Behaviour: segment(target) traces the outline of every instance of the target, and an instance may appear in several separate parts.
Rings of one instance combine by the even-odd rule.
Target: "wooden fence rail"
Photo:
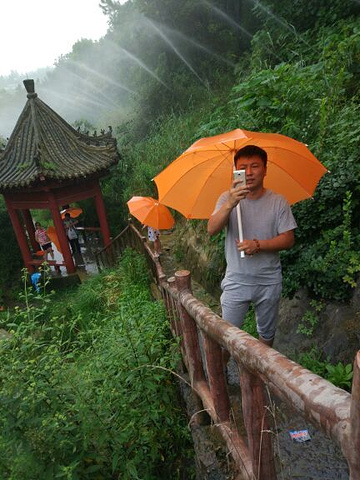
[[[118,260],[121,256],[125,249],[129,247],[134,249],[145,255],[149,269],[154,279],[157,283],[165,278],[165,277],[158,258],[146,243],[146,237],[140,234],[140,233],[129,219],[129,224],[124,228],[122,232],[118,235],[105,247],[98,251],[95,255],[96,263],[100,272],[103,268],[109,268],[115,265]]]
[[[348,463],[351,480],[360,480],[360,350],[356,355],[354,363],[354,375],[351,395],[284,356],[238,328],[230,325],[192,295],[189,271],[177,271],[174,277],[166,280],[159,262],[134,226],[130,225],[113,241],[114,245],[100,252],[99,262],[106,266],[129,245],[144,253],[162,296],[168,315],[172,332],[181,339],[180,346],[184,362],[189,374],[191,385],[223,437],[231,454],[239,474],[238,480],[276,480],[276,473],[272,445],[273,441],[269,418],[270,406],[267,390],[274,394],[291,408],[296,410],[316,427],[330,437],[340,448]],[[238,366],[242,400],[242,409],[246,432],[246,438],[240,435],[230,415],[230,404],[222,360],[222,349],[226,349],[235,360]]]

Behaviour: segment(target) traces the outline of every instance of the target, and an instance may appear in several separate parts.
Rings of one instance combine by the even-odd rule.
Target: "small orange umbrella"
[[[267,173],[263,186],[283,195],[292,204],[312,196],[320,179],[327,170],[316,158],[304,144],[281,134],[251,132],[245,130],[237,129],[230,132],[215,136],[201,139],[196,142],[154,178],[159,194],[159,201],[168,206],[177,210],[187,218],[205,219],[210,217],[215,207],[216,202],[221,193],[229,189],[231,185],[234,166],[234,156],[237,150],[247,145],[255,145],[264,149],[268,156]]]
[[[70,207],[66,209],[60,211],[61,217],[63,219],[65,219],[65,214],[68,213],[69,213],[72,218],[75,218],[79,216],[84,211],[79,207]]]
[[[172,227],[175,222],[173,217],[168,208],[151,197],[133,196],[127,203],[130,213],[144,225],[152,227],[156,229],[167,229]]]
[[[47,234],[52,243],[54,243],[56,247],[56,248],[62,255],[62,250],[60,244],[55,228],[53,226],[49,226],[46,231]]]

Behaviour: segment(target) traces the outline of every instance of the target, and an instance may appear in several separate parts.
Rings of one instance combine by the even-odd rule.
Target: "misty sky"
[[[0,75],[7,75],[13,70],[23,74],[42,67],[52,66],[59,56],[70,52],[74,43],[82,38],[97,40],[107,32],[107,19],[99,6],[100,0],[0,0],[0,17],[1,21],[0,36],[1,53],[0,58]]]

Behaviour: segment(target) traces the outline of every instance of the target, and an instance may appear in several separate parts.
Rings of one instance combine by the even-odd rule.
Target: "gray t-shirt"
[[[240,253],[237,249],[235,240],[239,238],[239,233],[236,209],[235,207],[230,214],[229,220],[226,231],[225,252],[227,266],[225,278],[234,283],[246,285],[267,285],[281,283],[282,277],[279,253],[261,251],[254,255],[241,258]],[[256,238],[260,240],[270,239],[280,234],[298,227],[289,205],[284,197],[267,189],[263,196],[255,200],[246,198],[240,201],[241,215],[243,231],[243,238],[250,240]],[[224,192],[219,198],[213,213],[216,213],[227,200],[230,192]]]

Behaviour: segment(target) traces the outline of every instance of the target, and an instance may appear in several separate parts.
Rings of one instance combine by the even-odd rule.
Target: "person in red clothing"
[[[54,252],[52,248],[52,244],[45,230],[38,221],[35,224],[35,239],[40,246],[43,251],[45,251],[45,260],[49,259],[48,258],[49,253],[50,254],[52,259],[54,259]]]

